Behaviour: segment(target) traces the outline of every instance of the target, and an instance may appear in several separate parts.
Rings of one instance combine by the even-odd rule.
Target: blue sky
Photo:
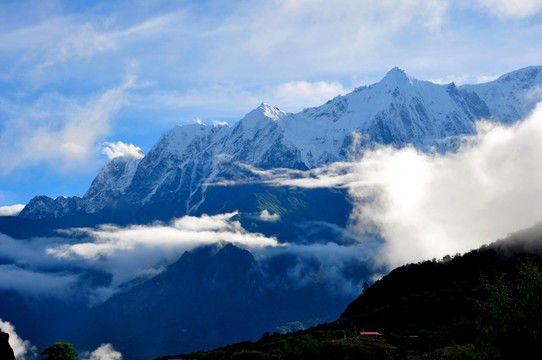
[[[296,112],[306,107],[319,105],[358,86],[379,81],[391,67],[398,66],[416,78],[438,82],[475,83],[489,80],[509,71],[542,63],[542,0],[480,0],[326,1],[322,0],[216,1],[7,1],[0,2],[0,206],[26,203],[35,195],[83,195],[99,170],[108,160],[106,147],[121,151],[127,147],[117,142],[138,146],[146,153],[162,133],[177,125],[200,120],[209,124],[219,121],[235,122],[263,101],[287,111]]]

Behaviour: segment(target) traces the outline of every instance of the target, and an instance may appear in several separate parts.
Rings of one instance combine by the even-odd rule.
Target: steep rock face
[[[140,161],[143,155],[141,153],[141,157],[136,158],[128,156],[114,158],[101,170],[83,197],[83,199],[86,203],[86,208],[87,212],[95,212],[102,209],[109,201],[122,195],[131,183]]]
[[[135,173],[131,184],[127,189],[127,198],[135,204],[140,204],[178,199],[184,202],[187,213],[192,201],[198,202],[201,198],[201,185],[203,180],[209,177],[213,168],[212,164],[215,153],[215,147],[223,141],[224,135],[228,128],[223,126],[206,126],[198,124],[193,124],[186,126],[178,126],[163,135],[140,163]]]
[[[295,144],[285,141],[285,131],[284,122],[292,118],[292,116],[266,104],[262,104],[257,108],[249,113],[233,127],[231,133],[221,152],[232,155],[231,161],[252,165],[259,168],[268,169],[280,167],[299,169],[305,169],[308,167],[302,161],[299,150]]]
[[[140,157],[125,156],[115,158],[105,165],[96,177],[90,187],[82,198],[76,196],[72,197],[61,196],[54,199],[44,195],[34,197],[25,207],[18,217],[30,219],[59,218],[67,215],[71,215],[79,213],[94,213],[112,204],[112,202],[124,194],[126,189],[130,184],[141,159]]]
[[[18,216],[22,218],[34,219],[53,218],[58,218],[80,212],[84,212],[86,208],[84,201],[78,197],[67,197],[63,196],[53,199],[45,195],[41,195],[33,198],[24,208]]]
[[[127,197],[136,204],[154,203],[174,200],[183,206],[186,214],[196,210],[205,199],[206,184],[211,182],[218,177],[226,179],[236,178],[239,174],[233,165],[237,163],[247,164],[266,169],[281,167],[307,169],[301,161],[298,148],[284,141],[284,131],[280,125],[281,120],[288,115],[263,103],[261,106],[248,114],[233,127],[221,126],[208,126],[197,124],[176,127],[162,136],[139,165],[130,187],[126,189]]]
[[[208,185],[219,180],[238,180],[251,175],[238,164],[244,164],[263,169],[280,168],[309,169],[336,161],[348,161],[351,157],[376,144],[390,144],[396,147],[411,145],[424,151],[436,146],[439,151],[453,150],[458,136],[476,133],[475,121],[482,118],[506,124],[521,119],[542,99],[542,67],[529,67],[505,75],[490,83],[457,87],[453,84],[440,85],[414,79],[398,68],[391,69],[381,81],[373,85],[361,87],[346,95],[337,97],[318,107],[308,109],[296,114],[288,114],[266,104],[261,104],[233,126],[207,126],[200,124],[178,126],[163,135],[143,159],[115,159],[105,166],[82,199],[76,197],[51,199],[43,196],[34,198],[19,215],[25,218],[57,218],[76,213],[94,213],[121,202],[135,211],[134,220],[138,221],[137,209],[151,217],[158,212],[162,212],[161,218],[196,213],[203,203],[210,200],[206,196]]]

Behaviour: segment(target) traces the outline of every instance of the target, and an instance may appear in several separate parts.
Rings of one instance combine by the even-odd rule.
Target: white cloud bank
[[[386,240],[380,252],[379,259],[393,267],[409,262],[463,252],[506,236],[510,232],[529,227],[542,219],[542,203],[537,201],[542,193],[542,165],[539,158],[542,153],[542,105],[539,104],[534,112],[525,120],[510,127],[505,127],[485,122],[478,123],[478,135],[472,137],[457,153],[428,155],[410,148],[399,150],[384,148],[370,153],[356,165],[356,171],[368,184],[349,184],[350,193],[357,202],[357,210],[352,216],[359,230],[373,226]],[[365,201],[373,197],[372,203]]]
[[[120,286],[138,277],[147,278],[153,277],[166,269],[168,265],[178,260],[183,253],[201,246],[230,243],[254,252],[266,252],[267,248],[282,247],[275,237],[268,237],[262,234],[246,231],[236,218],[237,212],[211,216],[203,215],[199,217],[185,216],[166,224],[158,222],[150,225],[135,225],[124,227],[112,225],[102,225],[96,228],[81,228],[58,231],[69,237],[47,238],[37,238],[17,240],[0,233],[0,252],[2,260],[9,261],[0,265],[0,290],[13,290],[36,299],[50,297],[62,300],[85,291],[90,306],[104,301],[117,291]],[[89,285],[84,274],[90,271],[111,274],[111,282],[98,285]]]
[[[368,261],[379,244],[369,238],[347,233],[342,227],[334,230],[353,242],[357,242],[355,246],[343,246],[339,244],[279,244],[276,238],[246,231],[236,219],[237,212],[212,216],[203,215],[199,217],[187,216],[175,220],[168,224],[157,223],[148,225],[122,227],[110,225],[103,225],[97,228],[83,228],[68,230],[68,234],[76,235],[72,239],[58,238],[38,238],[26,240],[16,240],[0,233],[0,254],[12,264],[0,265],[0,290],[7,289],[38,298],[50,296],[60,299],[69,298],[83,290],[90,306],[103,302],[125,284],[138,277],[149,278],[162,272],[185,252],[201,246],[228,243],[250,250],[256,259],[264,261],[277,256],[294,255],[296,260],[289,269],[283,269],[289,278],[301,286],[313,283],[327,284],[335,292],[356,295],[360,288],[359,279],[346,277],[352,267],[357,268]],[[85,274],[89,271],[104,272],[112,276],[111,283],[87,284]],[[278,215],[264,211],[256,216],[263,215],[265,221],[279,221]],[[314,228],[333,225],[315,222],[308,225]]]
[[[36,347],[32,345],[28,340],[22,340],[15,331],[15,327],[9,322],[0,319],[0,329],[5,332],[9,334],[9,343],[14,352],[15,358],[18,360],[34,359],[36,356]]]
[[[84,354],[79,358],[82,360],[122,360],[122,354],[114,349],[113,345],[108,343],[102,344],[95,350],[89,354]]]
[[[97,228],[88,228],[72,229],[70,233],[88,236],[86,241],[75,244],[54,245],[47,248],[45,253],[59,260],[85,262],[86,266],[93,267],[109,272],[113,275],[113,281],[109,289],[104,289],[103,295],[98,295],[99,301],[108,296],[120,285],[139,276],[151,276],[160,272],[169,264],[175,261],[186,251],[200,246],[216,244],[227,242],[244,248],[253,249],[279,246],[277,239],[246,231],[239,222],[233,219],[238,213],[229,213],[211,216],[203,215],[199,217],[186,216],[177,219],[168,224],[159,223],[152,225],[134,225],[127,227],[121,227],[113,225],[103,225]]]
[[[95,259],[111,256],[118,252],[130,250],[140,246],[150,248],[162,247],[169,248],[183,248],[187,249],[202,245],[207,245],[223,241],[251,248],[255,247],[278,246],[278,241],[273,238],[268,238],[261,234],[250,233],[243,229],[239,222],[230,219],[238,213],[229,213],[212,216],[204,215],[199,217],[187,216],[174,220],[170,225],[159,224],[155,225],[133,225],[125,228],[114,225],[101,225],[97,229],[83,228],[71,230],[75,232],[85,233],[97,241],[62,246],[58,248],[51,248],[46,251],[60,258],[75,256],[90,259]]]
[[[276,213],[271,213],[267,210],[263,210],[258,216],[259,219],[263,221],[274,222],[278,221],[280,219],[280,215]]]
[[[26,205],[20,204],[15,204],[17,205],[4,206],[0,207],[0,216],[16,216],[22,211],[25,206]]]
[[[509,127],[483,122],[477,123],[478,135],[465,137],[465,142],[456,153],[438,154],[426,154],[409,147],[398,150],[391,147],[382,147],[372,151],[367,151],[359,161],[351,163],[337,163],[307,172],[281,170],[272,172],[252,169],[264,182],[290,186],[310,187],[346,187],[354,202],[354,210],[351,216],[351,229],[361,233],[376,233],[384,238],[385,242],[376,257],[377,263],[386,265],[391,268],[407,263],[467,251],[506,236],[510,232],[529,227],[542,220],[542,204],[539,200],[542,192],[542,103],[524,120]]]

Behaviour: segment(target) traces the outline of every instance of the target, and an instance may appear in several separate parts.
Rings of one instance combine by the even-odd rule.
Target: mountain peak
[[[386,83],[403,84],[408,83],[409,85],[413,85],[412,80],[405,72],[405,71],[397,67],[395,67],[388,71],[382,82]]]
[[[511,81],[526,83],[531,83],[536,80],[537,77],[539,77],[542,71],[542,66],[530,66],[528,67],[513,71],[507,74],[503,75],[496,80],[499,82],[513,82]]]
[[[262,102],[258,107],[258,109],[262,109],[273,108],[272,106],[264,102]]]
[[[266,103],[262,102],[258,107],[247,114],[245,116],[241,121],[248,124],[254,122],[258,123],[263,119],[261,118],[266,118],[270,119],[274,121],[278,121],[285,113],[277,108],[270,105]]]
[[[206,126],[200,122],[176,127],[163,134],[147,155],[140,161],[124,161],[117,159],[106,166],[81,201],[75,199],[67,205],[78,210],[90,212],[112,204],[133,202],[150,214],[154,214],[154,205],[167,201],[175,204],[175,210],[165,210],[162,216],[182,215],[197,211],[200,205],[209,209],[220,203],[205,197],[207,185],[220,178],[237,180],[237,177],[244,179],[245,173],[232,164],[244,164],[264,169],[279,168],[304,169],[313,168],[336,161],[349,161],[351,154],[359,154],[377,144],[391,144],[397,148],[409,145],[424,151],[436,147],[439,152],[456,149],[462,135],[476,133],[475,120],[484,118],[505,123],[512,123],[528,114],[542,98],[536,90],[542,83],[542,67],[538,66],[518,70],[489,83],[456,87],[453,83],[442,85],[410,77],[399,67],[392,68],[381,81],[329,101],[323,105],[294,114],[284,112],[264,102],[247,114],[233,126]],[[39,218],[69,215],[70,209],[61,208],[67,200],[37,199],[29,206],[19,216]]]
[[[276,107],[270,105],[264,102],[262,102],[257,109],[258,110],[265,116],[270,118],[274,120],[278,120],[280,116],[280,115],[284,114],[283,112]]]
[[[400,75],[405,76],[406,76],[406,74],[404,70],[399,68],[399,67],[396,66],[387,72],[386,76]]]

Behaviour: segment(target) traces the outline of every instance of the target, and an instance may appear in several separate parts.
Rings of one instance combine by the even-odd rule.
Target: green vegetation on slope
[[[231,345],[211,351],[204,351],[164,357],[160,359],[389,359],[479,359],[542,358],[542,241],[529,242],[517,240],[496,243],[460,256],[446,256],[441,261],[433,260],[404,266],[396,269],[369,288],[353,302],[349,306],[337,321],[294,333],[266,335],[257,342],[247,342]],[[358,335],[361,330],[378,331],[386,336],[378,339],[369,339]]]
[[[356,336],[351,332],[318,329],[309,331],[300,331],[283,335],[266,333],[257,343],[245,342],[227,346],[216,350],[206,352],[202,351],[179,355],[159,358],[160,360],[173,359],[187,359],[201,360],[213,359],[220,360],[233,359],[237,360],[244,359],[283,359],[287,360],[302,359],[312,360],[325,359],[400,359],[397,348],[384,341],[373,339],[364,339]]]
[[[298,192],[295,196],[291,196],[287,190],[283,188],[275,188],[271,189],[266,189],[264,192],[254,193],[256,200],[258,210],[267,210],[271,213],[274,213],[283,216],[296,211],[300,208],[307,208],[307,204],[308,200],[306,195],[302,192]]]

